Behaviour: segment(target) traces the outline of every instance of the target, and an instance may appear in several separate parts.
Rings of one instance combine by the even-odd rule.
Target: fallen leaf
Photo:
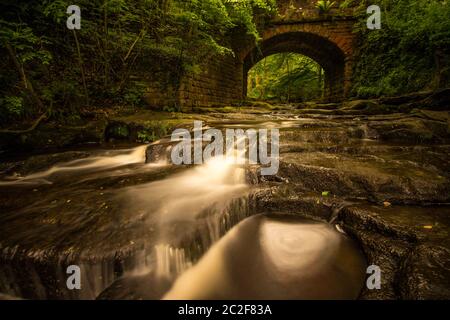
[[[391,203],[386,201],[386,202],[383,203],[384,207],[390,207],[393,205]]]

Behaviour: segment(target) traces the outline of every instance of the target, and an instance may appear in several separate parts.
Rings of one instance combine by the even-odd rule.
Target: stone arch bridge
[[[279,14],[261,32],[262,40],[257,48],[254,44],[235,48],[236,56],[216,60],[209,63],[204,73],[184,80],[178,93],[174,95],[160,92],[157,88],[150,89],[147,98],[149,104],[156,106],[162,106],[175,103],[185,108],[196,106],[211,106],[227,104],[243,100],[246,96],[248,71],[258,62],[264,58],[273,54],[287,52],[299,53],[311,58],[320,64],[325,72],[325,87],[324,98],[329,101],[338,101],[348,96],[351,86],[355,36],[353,32],[355,21],[352,8],[342,9],[337,6],[326,13],[321,13],[315,6],[316,0],[278,0]]]

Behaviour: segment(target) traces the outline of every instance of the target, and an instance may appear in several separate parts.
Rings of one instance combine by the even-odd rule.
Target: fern
[[[334,1],[324,0],[320,0],[316,3],[315,7],[322,13],[326,13],[330,11],[335,4],[335,2]]]

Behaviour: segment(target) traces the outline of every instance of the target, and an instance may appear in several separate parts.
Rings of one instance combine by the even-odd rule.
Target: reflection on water
[[[233,229],[224,237],[192,268],[183,274],[176,282],[171,290],[166,294],[165,299],[299,299],[356,299],[361,291],[365,276],[365,261],[359,250],[347,236],[338,232],[331,225],[285,216],[267,216],[259,215],[246,220]]]

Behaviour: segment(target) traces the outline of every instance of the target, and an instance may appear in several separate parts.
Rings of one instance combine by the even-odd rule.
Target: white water
[[[243,168],[237,166],[233,159],[222,157],[218,157],[212,159],[203,165],[189,169],[181,174],[158,181],[134,187],[128,188],[125,192],[128,201],[128,205],[137,210],[150,211],[158,217],[158,221],[162,224],[179,221],[193,221],[201,214],[210,209],[216,212],[224,212],[233,199],[244,195],[247,186],[245,182],[245,172]]]
[[[112,169],[123,166],[132,164],[143,163],[145,162],[145,152],[148,147],[144,145],[133,149],[115,151],[111,151],[105,155],[76,160],[64,163],[58,164],[45,171],[35,173],[22,177],[12,177],[5,181],[0,181],[0,185],[40,184],[51,184],[50,178],[61,173],[75,173],[92,170],[96,171]]]
[[[162,278],[173,279],[190,267],[193,263],[187,258],[183,248],[176,248],[166,243],[175,236],[164,232],[166,226],[172,226],[177,223],[184,223],[186,229],[195,228],[197,219],[206,218],[207,233],[205,243],[214,243],[220,239],[220,229],[226,225],[229,219],[230,208],[235,200],[246,195],[248,187],[245,181],[245,170],[238,165],[240,155],[234,155],[226,157],[216,157],[211,159],[203,165],[188,169],[183,173],[158,181],[125,189],[120,196],[124,198],[124,202],[132,211],[143,212],[151,217],[151,225],[157,224],[159,232],[159,244],[155,246],[154,251],[155,262],[153,270],[157,276]],[[146,270],[151,271],[152,267]]]
[[[179,275],[192,266],[192,264],[187,258],[184,249],[174,248],[168,245],[158,245],[155,247],[156,259],[155,275],[160,278],[172,279]]]
[[[188,168],[182,173],[154,182],[118,190],[118,197],[119,203],[124,203],[132,212],[143,211],[155,218],[149,226],[158,230],[166,225],[182,221],[190,221],[190,227],[195,227],[197,218],[204,215],[207,228],[202,240],[203,247],[207,247],[220,238],[221,232],[234,218],[230,217],[230,205],[237,199],[245,195],[246,188],[244,169],[236,164],[238,155],[234,154],[229,157],[215,157],[203,165],[192,168]],[[46,170],[21,177],[11,177],[10,180],[0,181],[0,185],[33,185],[52,184],[60,178],[67,178],[72,176],[80,181],[87,179],[94,179],[104,175],[119,175],[132,172],[138,174],[156,166],[168,166],[164,163],[145,164],[146,145],[131,149],[107,151],[100,155],[58,164]],[[192,263],[187,256],[184,248],[177,248],[167,243],[172,238],[168,235],[161,234],[159,244],[149,250],[137,251],[131,267],[124,270],[128,274],[142,274],[148,272],[150,268],[159,278],[174,279],[180,274],[191,267]],[[93,275],[103,274],[100,279],[95,276],[86,277],[89,281],[84,290],[85,298],[93,298],[108,284],[112,282],[115,276],[109,261],[90,267]],[[83,177],[82,173],[96,173],[89,178]],[[108,272],[91,269],[95,268],[107,268]],[[127,166],[134,164],[143,164],[140,166]],[[83,270],[89,267],[82,265]]]

